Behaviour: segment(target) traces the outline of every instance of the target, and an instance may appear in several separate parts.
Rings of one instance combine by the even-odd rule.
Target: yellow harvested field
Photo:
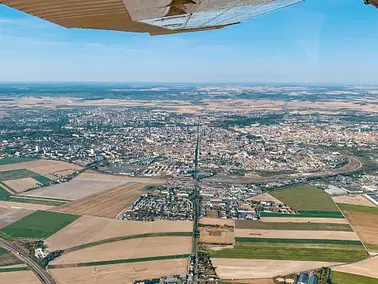
[[[342,203],[358,205],[366,206],[375,207],[375,205],[362,195],[348,195],[346,196],[333,196],[332,198],[334,202],[338,203]]]
[[[339,264],[339,263],[304,261],[271,260],[264,260],[258,259],[258,260],[219,258],[212,258],[213,265],[216,269],[217,275],[222,279],[240,279],[269,278],[286,275],[302,271],[320,268],[324,266],[327,267]]]
[[[231,226],[235,226],[235,224],[234,220],[227,219],[215,218],[201,218],[199,221],[200,224],[209,225],[216,225],[225,226],[223,225]]]
[[[65,170],[72,170],[76,171],[82,169],[81,167],[76,165],[60,161],[46,160],[35,160],[35,161],[16,163],[12,164],[2,165],[0,167],[0,171],[5,171],[19,169],[27,169],[40,174],[44,175],[44,173],[46,173],[54,175],[55,172],[57,172]]]
[[[114,219],[137,199],[139,198],[144,191],[145,184],[135,183],[127,183],[111,189],[88,196],[58,207],[54,210],[58,212],[72,213],[77,214],[111,218]]]
[[[30,178],[19,178],[21,179],[3,181],[4,183],[5,184],[18,193],[23,192],[34,187],[40,183],[35,180],[35,179],[28,177]]]
[[[103,244],[64,254],[51,262],[52,265],[73,264],[91,262],[115,260],[122,259],[129,259],[160,256],[171,255],[177,255],[190,254],[192,243],[192,237],[150,237],[148,238],[142,238],[132,239]]]
[[[235,242],[235,233],[232,231],[217,230],[213,228],[200,228],[200,237],[199,242],[205,244],[212,244],[216,245],[227,244],[234,244]]]
[[[268,193],[262,193],[264,194],[257,195],[250,198],[247,200],[261,201],[265,201],[265,202],[269,201],[273,201],[278,204],[282,204],[282,201],[279,200],[273,196]]]
[[[180,232],[192,232],[193,228],[193,222],[189,221],[178,221],[158,220],[154,222],[131,221],[115,220],[97,217],[83,216],[78,219],[55,234],[47,239],[45,242],[51,251],[59,249],[65,249],[91,242],[103,240],[116,237],[135,235],[149,233]]]
[[[264,222],[285,223],[317,223],[338,224],[348,224],[348,222],[346,219],[338,218],[312,218],[292,217],[261,217],[261,221]]]
[[[347,273],[360,275],[368,277],[377,278],[378,278],[378,256],[355,263],[338,266],[333,268],[334,271],[337,271]]]
[[[16,209],[21,208],[35,210],[47,210],[55,206],[44,205],[42,204],[35,204],[29,203],[15,202],[1,201],[0,199],[0,207],[7,208],[14,208]]]
[[[345,215],[352,227],[357,233],[360,237],[362,242],[369,247],[368,244],[378,246],[378,215],[372,214],[363,213],[355,212],[344,212]]]
[[[16,271],[14,272],[4,272],[0,273],[0,283],[9,284],[17,283],[18,284],[39,284],[41,283],[37,277],[35,276],[33,272],[29,271]]]
[[[149,261],[145,262],[129,263],[109,265],[88,267],[61,268],[57,269],[51,269],[49,270],[56,281],[60,284],[70,284],[74,283],[81,284],[126,284],[133,283],[137,280],[142,280],[147,279],[158,278],[169,275],[178,274],[187,274],[188,259],[168,259],[170,260]]]
[[[273,230],[251,229],[235,229],[235,236],[238,237],[261,238],[275,238],[298,239],[316,239],[339,240],[359,240],[359,238],[355,232],[335,231],[318,231],[282,230]]]

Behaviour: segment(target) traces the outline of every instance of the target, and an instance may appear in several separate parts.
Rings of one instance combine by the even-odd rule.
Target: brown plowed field
[[[87,215],[110,218],[114,218],[123,210],[132,204],[144,191],[145,184],[129,183],[117,187],[106,191],[94,194],[58,207],[54,211]]]
[[[81,167],[76,165],[60,161],[46,160],[35,160],[35,161],[16,163],[12,164],[2,165],[0,167],[0,171],[5,171],[19,169],[27,169],[40,174],[44,175],[44,173],[54,174],[54,172],[58,172],[64,170],[72,170],[76,171],[81,169]]]
[[[107,239],[117,237],[135,235],[149,233],[180,232],[192,232],[193,228],[193,222],[189,221],[177,221],[159,220],[152,222],[133,221],[113,220],[104,218],[87,216],[83,216],[78,219],[55,234],[44,241],[48,246],[50,251],[61,249],[65,249],[83,244]]]
[[[348,196],[333,196],[332,198],[335,203],[343,203],[357,205],[368,206],[372,207],[376,207],[375,205],[363,196],[361,195],[353,195]]]
[[[74,283],[81,284],[126,284],[133,283],[137,280],[142,280],[147,279],[158,278],[169,275],[178,274],[186,274],[188,262],[188,259],[170,259],[168,260],[150,261],[144,262],[117,264],[100,266],[67,268],[51,269],[49,271],[59,284],[70,284]]]
[[[349,264],[340,266],[333,268],[333,270],[341,272],[360,275],[368,277],[377,278],[378,278],[378,257],[374,257],[357,263]]]
[[[34,273],[30,271],[17,271],[15,272],[4,272],[0,273],[0,283],[9,284],[39,284],[41,283],[38,278],[34,275]]]
[[[270,278],[281,275],[286,275],[302,271],[320,268],[324,266],[327,267],[337,264],[337,263],[324,262],[302,261],[273,260],[258,260],[219,258],[212,258],[212,263],[216,269],[217,275],[222,279],[242,279],[265,278]]]
[[[200,224],[211,225],[218,225],[225,226],[223,225],[231,226],[235,227],[235,222],[234,220],[218,218],[201,218],[199,221]]]
[[[360,237],[362,242],[366,245],[373,245],[378,246],[378,215],[356,212],[344,212],[346,217],[354,229]]]
[[[355,232],[333,231],[316,231],[280,230],[273,230],[251,229],[235,229],[235,236],[238,237],[261,238],[275,238],[298,239],[316,239],[339,240],[359,240],[359,238]]]
[[[19,178],[21,179],[3,181],[4,183],[5,184],[18,193],[23,192],[27,190],[32,188],[38,184],[39,184],[37,181],[32,178]]]
[[[171,255],[177,255],[190,254],[192,241],[192,237],[150,237],[148,238],[144,238],[132,239],[121,241],[103,244],[92,247],[85,248],[80,250],[64,254],[51,262],[52,265],[72,264],[112,260],[125,259],[129,259],[160,256]]]

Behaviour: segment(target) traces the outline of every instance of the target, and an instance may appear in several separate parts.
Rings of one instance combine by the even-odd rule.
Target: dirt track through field
[[[145,184],[132,183],[128,183],[130,184],[121,185],[115,188],[86,197],[69,203],[56,208],[55,211],[59,212],[72,213],[84,215],[88,215],[101,217],[114,218],[123,210],[132,204],[144,191]]]
[[[177,221],[159,220],[152,222],[133,221],[113,220],[104,218],[88,216],[83,216],[78,219],[49,238],[45,242],[51,251],[59,249],[65,249],[87,243],[94,242],[117,237],[151,233],[178,232],[192,232],[193,226],[193,222],[187,221]]]
[[[236,237],[263,238],[272,238],[295,239],[317,239],[322,240],[320,239],[335,240],[360,240],[356,233],[352,232],[338,231],[309,231],[287,230],[272,230],[250,229],[235,229],[235,233]]]
[[[333,268],[334,271],[337,271],[347,273],[360,275],[368,277],[377,278],[378,278],[378,255],[377,257],[371,258],[357,263],[344,265]],[[378,284],[378,279],[377,282]]]
[[[299,272],[301,271],[319,268],[325,266],[327,267],[338,263],[323,262],[303,261],[272,260],[263,260],[233,259],[212,258],[212,262],[216,269],[218,276],[222,279],[242,279],[265,278],[269,278],[281,275],[286,275]]]
[[[63,268],[49,270],[54,278],[58,281],[59,284],[70,284],[74,283],[81,284],[126,284],[133,283],[137,280],[143,280],[147,279],[158,278],[169,275],[178,274],[186,274],[187,267],[188,263],[188,259],[168,259],[170,260],[149,261],[145,262],[129,263],[109,265],[89,267]]]

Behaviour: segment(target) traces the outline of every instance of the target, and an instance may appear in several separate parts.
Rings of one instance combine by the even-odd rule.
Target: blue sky
[[[378,9],[363,4],[363,0],[309,0],[294,6],[250,20],[242,24],[215,31],[151,37],[147,34],[137,34],[107,31],[65,29],[7,7],[0,4],[0,81],[86,81],[149,82],[229,82],[339,84],[378,84]]]

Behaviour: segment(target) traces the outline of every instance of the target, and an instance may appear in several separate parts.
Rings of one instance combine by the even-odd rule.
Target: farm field
[[[20,238],[46,238],[52,235],[61,229],[68,225],[80,216],[44,211],[37,211],[3,228],[0,232],[3,233],[9,237]]]
[[[28,270],[24,270],[26,271],[3,272],[0,273],[0,283],[8,283],[27,284],[39,284],[41,283],[38,278],[34,275],[34,273]]]
[[[43,183],[51,181],[51,180],[36,173],[26,169],[16,169],[14,170],[0,171],[0,180],[3,182],[11,180],[14,180],[26,178],[32,178],[38,182]]]
[[[5,248],[0,247],[0,269],[4,268],[7,266],[17,264],[23,263],[11,253],[4,249]]]
[[[149,237],[145,238],[131,239],[127,240],[103,244],[92,247],[85,248],[77,251],[66,253],[52,261],[50,264],[53,265],[70,264],[116,260],[125,259],[130,259],[161,256],[190,254],[192,242],[191,237]]]
[[[256,238],[272,238],[295,239],[308,239],[331,240],[352,240],[359,241],[357,234],[352,231],[348,232],[342,231],[321,231],[299,230],[273,230],[251,229],[235,229],[235,237]]]
[[[11,188],[18,193],[23,192],[29,189],[34,187],[39,184],[40,184],[38,181],[30,177],[25,177],[27,178],[23,178],[12,180],[10,180],[4,181],[4,184]]]
[[[110,218],[114,219],[126,208],[132,204],[144,191],[145,184],[135,183],[127,183],[105,191],[94,194],[72,202],[54,209],[53,211],[79,214],[83,215],[87,215]]]
[[[84,244],[118,237],[152,233],[181,232],[192,232],[193,228],[193,222],[187,221],[178,221],[158,220],[153,222],[114,220],[104,218],[88,216],[83,216],[47,239],[45,241],[50,250],[64,249]]]
[[[349,264],[344,265],[333,268],[333,271],[335,271],[354,274],[369,277],[377,278],[377,284],[378,282],[378,269],[377,271],[378,263],[378,258],[377,256],[357,263]]]
[[[325,230],[334,231],[353,231],[351,227],[347,224],[327,223],[328,222],[322,223],[313,223],[309,222],[305,223],[291,222],[283,223],[285,222],[269,222],[246,220],[237,220],[235,223],[235,227],[238,229],[253,229],[276,230],[312,230],[327,231]]]
[[[361,195],[348,195],[344,196],[333,196],[332,198],[334,202],[338,203],[342,203],[355,205],[359,205],[372,207],[376,207],[373,203],[368,200],[368,199]]]
[[[223,226],[225,225],[229,226],[233,226],[235,225],[235,221],[230,219],[211,218],[210,218],[201,218],[199,221],[200,224],[213,225],[218,225]]]
[[[201,246],[201,250],[207,251],[212,258],[226,258],[249,259],[262,259],[285,260],[310,261],[339,262],[344,263],[361,260],[368,257],[368,253],[365,251],[363,246],[358,244],[348,244],[306,243],[297,243],[279,242],[275,243],[261,242],[256,243],[252,242],[239,242],[237,238],[235,247],[226,248],[221,250],[218,249],[214,250],[210,247],[206,246]]]
[[[147,178],[137,178],[117,176],[95,173],[89,172],[85,172],[68,182],[54,185],[30,191],[25,195],[32,196],[55,198],[59,198],[71,200],[76,200],[98,193],[123,185],[126,187],[130,184],[140,184],[140,187],[143,188],[148,185],[157,185],[165,182],[162,180]]]
[[[7,197],[11,195],[11,193],[3,187],[0,185],[0,199],[6,198]]]
[[[205,244],[234,244],[235,240],[235,235],[234,231],[228,231],[224,229],[208,227],[200,227],[200,235],[199,242]]]
[[[265,278],[272,278],[279,275],[286,275],[306,270],[315,269],[320,268],[324,266],[328,267],[339,263],[329,262],[299,261],[278,260],[248,259],[215,258],[214,258],[212,258],[212,262],[216,270],[218,276],[222,279],[242,279]]]
[[[322,190],[312,186],[308,185],[299,185],[294,187],[283,189],[276,191],[270,193],[270,194],[284,203],[298,210],[304,210],[327,211],[338,211],[338,209],[328,194]]]
[[[377,278],[373,278],[357,275],[346,273],[332,271],[332,283],[335,284],[376,284],[378,283],[378,279]]]
[[[260,201],[261,202],[265,201],[266,202],[273,201],[277,204],[282,204],[282,201],[279,200],[270,194],[268,193],[262,193],[264,194],[257,195],[250,198],[248,200]]]
[[[20,161],[13,158],[16,163],[2,163],[0,159],[0,172],[3,171],[15,170],[26,169],[39,174],[46,177],[59,175],[60,171],[68,171],[66,170],[76,171],[82,169],[82,167],[72,164],[60,161],[46,160],[21,161]],[[8,158],[8,161],[10,161],[12,158]]]
[[[109,284],[107,283],[117,284],[134,283],[134,281],[147,279],[158,278],[164,276],[176,274],[185,274],[187,269],[188,259],[171,259],[167,260],[163,260],[131,263],[116,264],[87,267],[59,268],[60,269],[49,269],[53,277],[57,280],[59,284],[70,284],[74,283],[83,284]]]
[[[318,218],[292,217],[261,217],[260,221],[264,222],[285,223],[318,223],[337,224],[349,224],[347,220],[344,218]]]
[[[34,212],[33,210],[12,208],[5,208],[0,206],[0,229],[1,229],[17,221],[30,214]]]
[[[378,252],[378,226],[377,228],[378,220],[378,208],[374,207],[361,206],[357,205],[338,204],[353,228],[355,229],[361,240],[367,247],[371,251]]]
[[[24,162],[29,162],[35,160],[32,158],[21,158],[7,157],[3,157],[5,158],[0,158],[0,166],[4,165],[13,164]]]
[[[273,217],[286,218],[294,216],[297,218],[335,218],[344,219],[344,217],[341,212],[337,211],[326,211],[306,210],[299,210],[299,213],[295,214],[296,215],[290,214],[273,213],[269,212],[262,212],[261,215],[263,217]]]

